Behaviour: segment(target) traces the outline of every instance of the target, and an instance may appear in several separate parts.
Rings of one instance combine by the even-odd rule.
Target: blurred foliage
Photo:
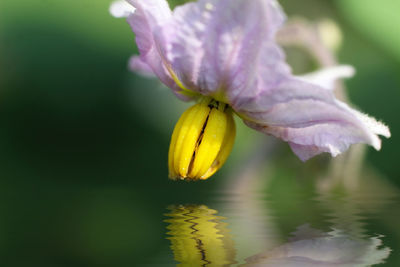
[[[364,35],[370,39],[375,43],[383,47],[383,49],[395,57],[398,62],[400,62],[400,37],[399,32],[400,18],[398,14],[400,9],[400,2],[396,0],[372,1],[367,4],[362,0],[339,0],[338,3],[340,10],[351,24]]]
[[[85,0],[70,2],[72,1],[32,0],[15,1],[11,0],[2,0],[0,4],[0,30],[10,30],[10,27],[21,25],[29,26],[33,29],[44,29],[48,28],[57,29],[62,32],[67,32],[71,37],[78,38],[82,42],[96,50],[107,49],[111,52],[121,53],[121,50],[126,52],[134,46],[133,37],[124,20],[117,20],[108,14],[108,9],[111,1],[107,0]],[[47,35],[48,39],[52,35]]]

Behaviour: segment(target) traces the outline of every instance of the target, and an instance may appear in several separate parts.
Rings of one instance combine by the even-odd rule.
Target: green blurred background
[[[167,156],[170,134],[179,115],[189,105],[179,101],[156,80],[150,80],[129,72],[127,68],[127,59],[137,51],[131,31],[125,20],[112,18],[108,12],[110,0],[82,0],[78,1],[56,0],[0,0],[0,7],[0,200],[0,258],[1,266],[37,266],[42,263],[51,266],[95,266],[100,264],[118,266],[132,266],[137,259],[150,256],[162,245],[167,244],[163,214],[168,203],[178,203],[182,201],[201,202],[203,194],[228,181],[229,169],[245,160],[259,143],[268,138],[245,127],[238,121],[238,139],[230,161],[214,178],[200,183],[178,183],[167,180]],[[343,33],[343,42],[338,54],[339,62],[354,65],[358,74],[346,83],[352,103],[390,126],[393,138],[384,141],[380,153],[368,148],[367,161],[382,174],[380,178],[394,185],[400,185],[397,157],[400,142],[396,135],[399,131],[400,97],[400,1],[396,0],[308,0],[296,1],[280,0],[289,17],[298,16],[313,21],[329,18],[338,24]],[[291,153],[287,153],[288,160],[302,167]],[[281,144],[284,155],[288,150],[286,144]],[[170,1],[172,6],[184,1]],[[307,166],[317,161],[311,160]]]

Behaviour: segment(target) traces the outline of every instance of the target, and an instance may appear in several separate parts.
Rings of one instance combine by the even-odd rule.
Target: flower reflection
[[[173,206],[169,208],[170,212],[165,215],[171,218],[164,221],[170,224],[167,228],[172,251],[173,251],[175,260],[181,264],[178,266],[224,266],[234,264],[235,252],[234,246],[227,227],[227,223],[221,221],[226,218],[216,215],[217,211],[209,208],[203,205],[183,205],[179,206]]]
[[[277,244],[266,251],[246,258],[241,266],[350,266],[370,266],[381,263],[389,256],[391,250],[387,247],[382,247],[382,242],[379,236],[375,237],[361,238],[351,236],[344,231],[336,229],[326,232],[314,229],[307,224],[298,227],[291,235],[287,243]],[[179,262],[181,266],[228,266],[239,263],[235,259],[237,255],[232,236],[228,229],[228,224],[222,221],[228,218],[216,216],[218,212],[203,205],[170,206],[170,211],[166,216],[171,217],[165,221],[169,224],[167,228],[170,241],[175,260]]]
[[[380,248],[382,242],[378,237],[374,237],[364,240],[351,237],[339,230],[335,229],[326,233],[312,228],[308,225],[304,225],[297,228],[289,242],[271,250],[248,258],[244,266],[338,266],[370,266],[381,263],[390,255],[390,249],[386,247]]]

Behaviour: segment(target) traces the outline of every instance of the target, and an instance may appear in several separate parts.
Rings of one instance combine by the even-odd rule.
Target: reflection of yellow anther
[[[193,106],[183,113],[175,127],[171,140],[169,152],[169,176],[173,179],[207,179],[219,169],[223,165],[230,153],[233,146],[236,131],[231,109],[224,104],[208,98],[205,98],[199,103]]]
[[[170,207],[170,213],[166,214],[170,219],[165,220],[168,224],[168,238],[171,242],[171,248],[173,251],[175,260],[181,264],[177,266],[228,266],[235,263],[235,251],[234,246],[225,222],[221,222],[224,218],[216,215],[217,211],[210,209],[203,205],[188,205],[184,206],[178,206]]]

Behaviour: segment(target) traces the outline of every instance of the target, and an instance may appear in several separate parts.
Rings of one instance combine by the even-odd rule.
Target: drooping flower
[[[118,2],[113,5],[112,12],[121,16],[127,14],[127,19],[135,35],[140,56],[133,56],[130,61],[131,69],[146,75],[156,76],[182,100],[196,100],[197,104],[185,112],[177,124],[172,137],[169,156],[170,178],[193,179],[206,179],[222,166],[232,148],[235,131],[232,115],[236,114],[250,127],[288,142],[294,153],[303,161],[323,152],[327,152],[335,156],[347,150],[351,144],[360,143],[368,144],[379,150],[382,145],[378,135],[389,137],[390,133],[386,126],[372,118],[353,109],[346,104],[336,99],[331,89],[334,79],[349,76],[353,70],[346,67],[339,67],[323,71],[319,76],[295,77],[286,62],[283,52],[274,39],[276,33],[285,21],[285,16],[276,0],[201,0],[180,6],[171,11],[166,0],[126,0],[131,6]]]

